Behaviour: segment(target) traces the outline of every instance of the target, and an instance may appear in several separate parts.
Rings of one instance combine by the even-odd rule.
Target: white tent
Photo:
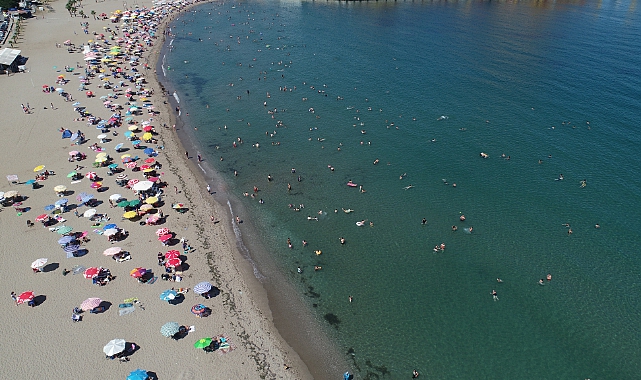
[[[1,50],[0,51],[0,65],[2,65],[11,66],[17,57],[21,52],[21,50],[13,49],[9,48],[5,48]]]

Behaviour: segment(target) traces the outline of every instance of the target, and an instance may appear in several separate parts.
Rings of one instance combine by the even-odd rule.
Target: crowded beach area
[[[0,312],[6,325],[1,363],[6,379],[97,377],[108,379],[311,379],[310,371],[273,326],[265,292],[236,248],[229,209],[214,202],[208,184],[193,174],[195,158],[185,153],[176,136],[174,115],[156,78],[155,66],[168,21],[194,4],[190,1],[125,3],[109,0],[78,5],[84,14],[73,17],[62,2],[54,2],[21,23],[20,35],[15,46],[26,59],[23,71],[0,77],[3,99],[0,105],[3,138],[0,160],[6,181],[0,187],[0,247],[5,264],[0,283],[7,297]]]

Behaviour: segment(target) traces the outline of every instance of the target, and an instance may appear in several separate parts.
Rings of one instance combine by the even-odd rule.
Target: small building
[[[20,56],[21,50],[13,49],[9,48],[5,48],[0,50],[0,70],[5,72],[10,71],[17,72],[19,63],[17,59]]]

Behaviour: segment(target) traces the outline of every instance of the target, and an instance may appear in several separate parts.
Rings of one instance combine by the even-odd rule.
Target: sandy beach
[[[87,63],[81,47],[93,40],[107,53],[124,34],[109,19],[95,20],[91,13],[112,15],[115,10],[126,11],[121,2],[109,1],[84,4],[85,18],[70,16],[62,2],[50,3],[51,8],[23,22],[22,34],[16,46],[28,60],[25,71],[0,78],[4,99],[0,104],[3,137],[0,155],[4,176],[17,175],[19,180],[3,182],[0,192],[17,191],[24,199],[7,202],[0,213],[0,245],[5,263],[0,283],[6,295],[0,314],[7,323],[2,357],[3,377],[16,379],[37,378],[69,379],[82,375],[121,380],[139,367],[163,379],[304,379],[312,377],[305,364],[274,327],[265,292],[236,246],[228,205],[216,204],[203,181],[192,174],[196,157],[187,157],[177,138],[172,113],[153,72],[161,42],[163,25],[184,6],[168,6],[155,38],[140,42],[144,50],[135,68],[144,81],[110,89],[101,86],[106,82],[116,84],[123,79],[90,77],[81,91],[79,77],[84,75]],[[102,132],[80,116],[75,108],[84,106],[87,113],[107,121],[118,111],[106,108],[105,100],[122,105],[123,120],[128,106],[124,87],[134,87],[134,92],[147,91],[155,115],[144,109],[140,115],[132,115],[141,137],[143,123],[154,127],[156,142],[141,144],[154,149],[154,162],[162,165],[156,171],[162,192],[153,212],[162,210],[165,221],[158,225],[144,225],[148,214],[129,220],[121,217],[124,209],[110,206],[110,195],[120,194],[129,201],[138,198],[132,189],[116,185],[116,174],[126,174],[129,179],[145,180],[143,172],[124,167],[120,155],[140,156],[139,167],[149,157],[140,149],[134,149],[125,134],[130,124],[121,119],[119,127],[109,128],[104,143],[97,137]],[[158,265],[157,254],[178,249],[183,261],[181,283],[161,280],[166,267]],[[58,242],[62,235],[56,232],[62,226],[72,227],[74,232],[88,232],[80,248],[87,254],[69,258]],[[106,359],[102,347],[116,337],[136,346],[126,362]],[[115,278],[103,286],[96,285],[81,272],[62,274],[76,267],[106,267]],[[105,311],[95,314],[85,311],[80,322],[72,322],[72,310],[89,297],[102,298]],[[159,330],[168,321],[196,329],[179,341],[163,336]],[[89,149],[95,143],[124,171],[108,176],[108,167],[92,167],[99,150]],[[83,192],[94,196],[96,214],[108,215],[109,220],[91,220],[81,215],[91,207],[78,204],[77,196]],[[209,352],[193,347],[198,339],[225,335],[228,347]],[[193,292],[193,286],[207,280],[220,291],[207,300]],[[125,239],[111,243],[104,234],[104,225],[112,223],[128,233]],[[174,305],[160,299],[161,292],[173,288],[190,288]],[[36,306],[16,305],[9,294],[34,291]],[[120,247],[131,254],[131,260],[117,262],[102,252],[111,247]],[[129,274],[138,266],[153,271],[151,283],[141,283]],[[61,136],[64,129],[83,132],[87,141],[78,145]],[[155,233],[158,228],[168,228],[173,234],[171,246],[163,246]],[[56,214],[44,208],[64,198],[68,200],[66,213]],[[54,171],[35,188],[24,183],[45,170]],[[210,315],[201,319],[192,313],[192,306],[200,303],[211,309]],[[44,227],[36,218],[43,213],[65,219]],[[100,191],[91,187],[92,181],[85,175],[92,170],[103,179]],[[39,258],[49,258],[42,272],[34,273],[30,264]],[[134,311],[120,317],[119,306],[132,302]],[[131,63],[119,58],[113,63],[130,73]],[[86,155],[83,161],[69,161],[72,149]],[[58,197],[53,187],[64,185],[67,189],[63,197]],[[76,182],[66,176],[80,165]],[[55,88],[61,88],[74,99],[66,101]],[[184,214],[171,208],[181,202],[187,210]],[[121,142],[127,150],[119,153],[113,148]],[[193,248],[185,254],[180,239]],[[137,2],[139,8],[152,6],[150,1]],[[144,96],[134,95],[132,101],[142,104]],[[59,75],[64,75],[65,84],[55,84]],[[43,85],[52,86],[54,92],[43,92]],[[102,32],[109,44],[95,38]],[[86,35],[81,24],[89,23]],[[119,34],[110,40],[110,30]]]

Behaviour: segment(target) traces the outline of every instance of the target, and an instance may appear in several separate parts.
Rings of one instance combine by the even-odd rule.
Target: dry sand
[[[156,90],[152,100],[160,113],[152,123],[160,134],[158,145],[166,146],[157,159],[163,165],[161,178],[170,185],[165,189],[163,211],[168,217],[164,225],[189,241],[196,251],[187,255],[189,267],[181,284],[158,280],[153,284],[140,284],[128,275],[131,269],[140,266],[153,269],[158,277],[164,269],[157,265],[156,254],[170,249],[157,242],[155,228],[121,219],[122,208],[110,208],[107,198],[117,192],[133,200],[133,191],[116,186],[114,178],[106,176],[106,168],[96,169],[110,189],[100,194],[91,189],[87,179],[72,185],[66,175],[77,165],[67,161],[69,150],[76,149],[87,154],[88,159],[79,163],[88,171],[95,155],[88,147],[100,132],[93,127],[73,120],[77,116],[71,104],[56,94],[46,94],[41,91],[42,84],[53,84],[65,65],[83,64],[83,55],[55,47],[69,38],[77,47],[93,36],[83,35],[80,22],[90,22],[89,31],[102,32],[103,26],[114,26],[107,21],[69,16],[62,1],[51,3],[49,11],[25,22],[17,48],[28,58],[27,72],[0,78],[3,99],[0,103],[0,162],[2,175],[17,174],[21,183],[34,177],[33,168],[41,164],[56,172],[33,191],[29,185],[4,183],[0,191],[16,190],[29,198],[22,203],[31,209],[19,216],[12,207],[4,207],[0,215],[0,250],[3,262],[0,287],[6,294],[5,302],[0,303],[3,337],[0,359],[4,379],[67,379],[78,378],[124,379],[130,371],[139,368],[155,372],[160,379],[303,379],[312,377],[296,353],[286,344],[273,326],[264,291],[237,250],[228,208],[212,202],[204,187],[192,174],[173,130],[160,127],[165,123],[171,125],[172,121],[156,83],[146,85]],[[108,213],[112,221],[130,232],[128,239],[115,244],[132,253],[133,260],[118,263],[103,255],[102,251],[111,246],[106,237],[92,233],[91,222],[67,211],[65,224],[77,231],[89,231],[90,242],[85,245],[89,253],[83,257],[68,259],[57,243],[60,236],[37,223],[29,229],[25,222],[45,212],[42,207],[58,200],[52,188],[60,183],[75,193],[67,197],[73,205],[79,192],[91,193],[104,202],[97,207],[98,213]],[[159,299],[159,293],[173,286],[190,287],[207,279],[222,291],[219,296],[205,301],[190,291],[180,305],[171,305]],[[112,113],[102,106],[101,96],[110,91],[97,88],[98,78],[89,86],[98,96],[89,100],[79,91],[77,75],[66,75],[72,81],[64,88],[90,112],[106,119]],[[81,274],[62,276],[63,269],[75,265],[107,267],[117,278],[108,285],[99,288]],[[140,347],[128,363],[106,360],[101,348],[114,337],[134,342]],[[225,333],[237,349],[225,354],[207,353],[192,346],[197,339]],[[72,309],[88,297],[98,297],[113,304],[104,314],[85,314],[82,322],[71,323]],[[161,336],[160,327],[168,321],[195,326],[196,330],[184,339],[177,341]],[[31,289],[44,302],[33,308],[23,305],[15,306],[8,294],[12,291],[19,293]],[[61,139],[60,127],[83,131],[90,141],[78,147],[71,147],[69,139]],[[84,12],[110,13],[122,7],[123,2],[109,1],[85,4]],[[131,297],[137,297],[145,308],[124,316],[118,316],[118,304]],[[213,315],[198,319],[190,312],[191,306],[201,302],[213,309]],[[40,257],[49,257],[49,271],[33,274],[29,264]],[[109,154],[119,158],[112,148],[119,142],[125,142],[122,126],[118,136],[104,146]],[[190,210],[184,214],[175,213],[169,205],[177,202],[186,203]],[[21,103],[31,105],[32,114],[23,114]],[[154,67],[153,52],[147,52],[148,62]],[[130,178],[142,178],[142,174],[128,171]],[[212,214],[221,222],[214,225],[209,219]],[[153,83],[153,74],[149,70],[144,75]],[[152,5],[146,0],[137,3],[140,7]],[[176,195],[172,186],[177,186],[180,192]]]

